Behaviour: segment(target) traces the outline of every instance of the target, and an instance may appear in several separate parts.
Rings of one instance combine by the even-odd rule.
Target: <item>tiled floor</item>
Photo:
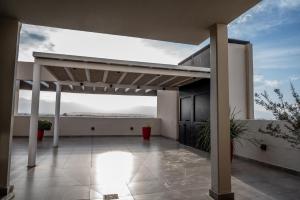
[[[119,194],[119,199],[128,200],[194,200],[210,199],[207,194],[210,184],[210,163],[205,154],[195,150],[188,149],[171,140],[159,137],[153,137],[150,142],[143,142],[140,137],[84,137],[80,138],[60,138],[60,148],[53,150],[50,138],[46,138],[43,142],[38,144],[37,167],[27,170],[27,139],[21,138],[14,138],[13,143],[12,167],[11,176],[12,183],[15,187],[15,199],[29,200],[92,199],[102,199],[104,194]],[[238,160],[234,160],[232,182],[234,191],[237,199],[264,199],[300,200],[300,178],[286,173]]]

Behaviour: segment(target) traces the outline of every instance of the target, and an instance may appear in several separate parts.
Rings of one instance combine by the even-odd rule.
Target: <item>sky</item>
[[[253,45],[254,79],[254,91],[259,93],[265,90],[272,94],[272,91],[275,87],[281,89],[288,100],[293,101],[290,92],[290,81],[294,84],[297,90],[300,92],[300,0],[264,0],[228,25],[228,36],[232,38],[250,41]],[[36,26],[23,24],[21,30],[20,43],[19,60],[24,61],[33,61],[32,52],[39,51],[96,57],[171,64],[176,64],[208,43],[207,42],[197,45],[189,45],[136,38],[95,33],[53,28]],[[99,108],[99,96],[93,98],[88,96],[76,98],[70,94],[65,94],[63,101],[67,101],[66,99],[82,104],[89,104]],[[272,118],[272,115],[259,106],[255,105],[255,118]],[[128,101],[127,105],[135,106],[135,103],[146,101],[147,97],[143,99]],[[40,98],[47,101],[52,101],[54,94],[46,94]],[[22,92],[21,97],[26,98],[30,98],[29,92]],[[116,96],[108,96],[108,102],[115,102]],[[155,106],[155,99],[152,100],[151,106]],[[118,97],[118,101],[122,101],[122,97]]]

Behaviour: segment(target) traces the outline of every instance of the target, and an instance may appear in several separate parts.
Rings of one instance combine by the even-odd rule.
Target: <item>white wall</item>
[[[270,164],[277,166],[283,167],[289,169],[295,170],[300,172],[300,149],[291,148],[290,144],[283,140],[278,138],[263,134],[258,131],[259,128],[265,128],[267,124],[272,121],[266,120],[246,120],[248,128],[248,132],[241,137],[245,138],[256,139],[262,143],[267,144],[267,151],[262,151],[259,146],[255,146],[245,139],[239,139],[240,143],[235,141],[235,150],[234,154],[240,156],[251,159]],[[283,124],[286,122],[278,121],[274,121],[275,124],[279,124],[281,126],[282,130],[287,131]]]
[[[143,126],[150,125],[152,128],[151,134],[156,135],[160,135],[160,119],[156,118],[108,118],[86,117],[69,117],[61,116],[60,121],[60,136],[75,136],[98,135],[141,135],[141,130]],[[15,116],[13,130],[14,136],[28,136],[29,128],[30,116]],[[49,120],[53,122],[55,117],[43,117],[40,119],[45,119]],[[53,135],[53,127],[52,130],[44,132],[47,135]],[[91,126],[95,126],[95,131],[91,131]],[[131,125],[135,130],[130,130]]]
[[[246,50],[245,51],[246,46],[245,45],[233,44],[229,44],[228,52],[229,72],[229,96],[230,108],[232,112],[234,108],[236,112],[238,112],[236,117],[239,119],[246,119],[247,117],[247,89],[246,80],[247,82],[246,75],[247,77],[246,70],[246,58],[245,54]]]
[[[166,91],[161,90],[157,91],[157,117],[161,119],[161,135],[170,138],[177,140],[178,138],[178,91]]]
[[[33,62],[27,62],[19,61],[18,63],[17,61],[16,75],[16,79],[21,80],[32,80],[33,70]],[[41,70],[41,80],[46,81],[56,81],[55,77],[44,67],[42,67]]]

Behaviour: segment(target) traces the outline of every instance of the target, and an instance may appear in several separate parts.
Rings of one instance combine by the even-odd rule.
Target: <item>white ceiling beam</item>
[[[152,91],[152,89],[147,89],[146,88],[145,93],[148,93]]]
[[[205,78],[210,78],[210,68],[206,67],[179,66],[165,67],[137,66],[121,65],[113,64],[97,63],[78,61],[62,60],[51,58],[42,58],[36,57],[34,62],[41,65],[52,66],[70,68],[76,68],[85,69],[85,68],[97,70],[122,72],[135,73],[139,73],[159,75],[180,76],[192,77]]]
[[[118,78],[117,84],[121,84],[121,83],[125,78],[127,74],[127,72],[126,72],[122,73],[122,74],[119,79]]]
[[[103,77],[102,80],[103,83],[106,83],[108,76],[109,71],[104,71]]]
[[[134,80],[133,81],[130,85],[133,85],[139,81],[145,74],[141,74]],[[126,87],[125,92],[127,92],[131,89],[129,88],[127,88]]]
[[[28,80],[24,80],[24,82],[32,86],[33,82]]]
[[[106,83],[108,76],[109,71],[104,71],[104,72],[102,80],[103,83]],[[107,87],[104,87],[104,92],[108,91],[107,90]]]
[[[75,79],[70,69],[71,68],[64,67],[65,70],[68,76],[71,81],[75,81]]]
[[[118,78],[117,84],[119,84],[123,81],[127,74],[127,72],[126,72],[122,73],[122,74],[119,79]],[[115,88],[115,92],[117,92],[119,89],[120,88]]]
[[[145,85],[148,85],[152,83],[161,77],[163,75],[156,75],[155,77],[148,81]]]
[[[45,87],[49,88],[49,84],[47,82],[43,81],[41,81],[41,85],[45,86]]]
[[[160,83],[159,86],[162,86],[171,81],[175,79],[176,78],[178,77],[174,76]]]
[[[179,86],[184,83],[188,81],[194,79],[190,77],[187,78],[182,80],[171,85],[171,87],[175,87]]]
[[[91,82],[90,74],[90,70],[86,68],[85,70],[86,80],[89,82]]]
[[[141,86],[132,85],[122,84],[111,84],[100,82],[93,83],[89,82],[84,82],[83,85],[87,87],[92,87],[113,88],[120,88],[124,89],[128,88],[136,90],[136,89],[141,90],[151,89],[152,90],[164,90],[162,89],[169,90],[177,90],[177,88],[172,87],[162,88],[164,87],[152,86],[143,85]],[[82,82],[76,82],[64,81],[60,81],[62,82],[58,82],[62,85],[69,85],[78,86],[82,86]]]
[[[139,81],[145,74],[141,74],[130,84],[133,85]]]
[[[41,81],[40,84],[48,88],[50,87],[48,83],[44,81]],[[24,82],[32,86],[33,82],[33,81],[28,80],[24,80]]]

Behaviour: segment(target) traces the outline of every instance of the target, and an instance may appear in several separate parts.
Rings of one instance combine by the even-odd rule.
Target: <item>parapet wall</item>
[[[248,130],[246,134],[241,137],[244,137],[235,142],[235,148],[234,153],[235,155],[254,160],[268,164],[295,171],[300,172],[300,149],[291,148],[290,144],[283,140],[269,135],[263,134],[259,132],[259,128],[265,128],[268,123],[273,122],[269,120],[243,120],[247,122]],[[248,139],[243,139],[243,138],[256,139],[259,143],[268,145],[266,151],[262,150],[259,145],[255,145],[248,141]],[[281,121],[273,121],[276,125],[278,123],[283,131],[288,131],[284,126],[285,122]]]
[[[60,136],[84,136],[101,135],[105,136],[122,135],[141,135],[141,130],[143,126],[151,125],[152,129],[152,135],[160,135],[160,118],[113,118],[91,117],[81,117],[61,116],[60,121]],[[29,128],[30,116],[15,116],[14,120],[13,135],[16,136],[28,136]],[[46,131],[45,134],[47,136],[53,136],[53,127],[51,131]],[[53,122],[55,117],[41,117],[41,119],[45,119],[49,120]],[[91,128],[94,127],[94,130]]]

